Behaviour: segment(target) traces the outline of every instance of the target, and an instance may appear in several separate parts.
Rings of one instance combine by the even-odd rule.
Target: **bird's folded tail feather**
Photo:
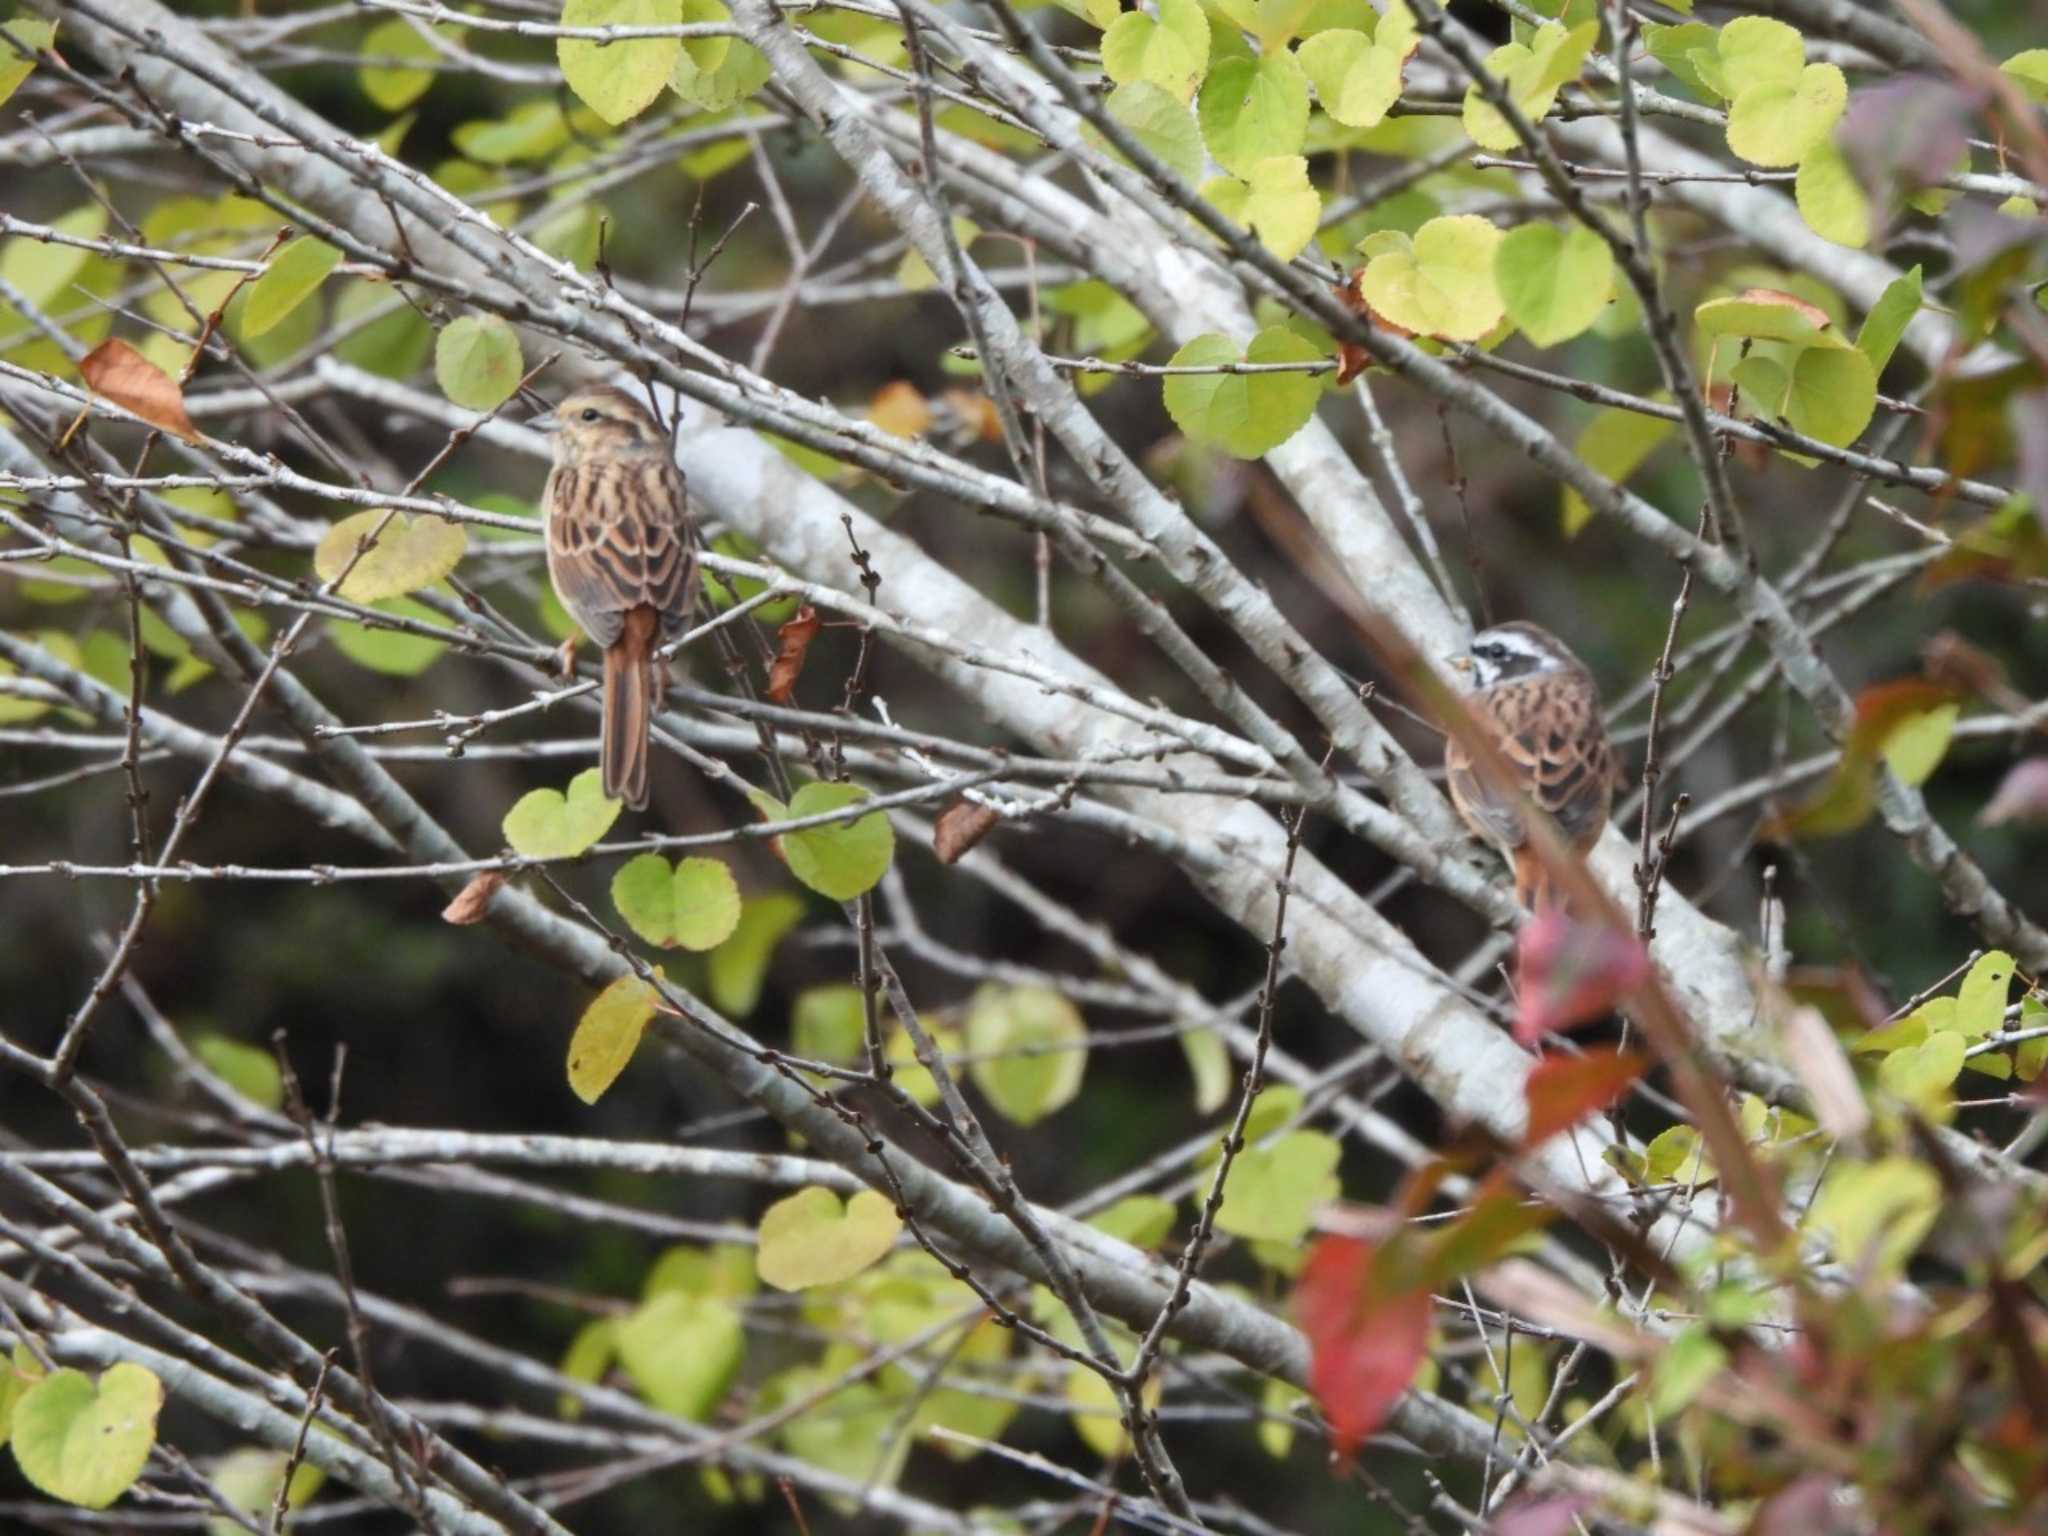
[[[651,657],[659,627],[659,615],[651,605],[641,604],[627,611],[618,641],[605,649],[601,762],[604,793],[634,810],[644,809],[648,800],[651,719],[653,714],[655,669]]]

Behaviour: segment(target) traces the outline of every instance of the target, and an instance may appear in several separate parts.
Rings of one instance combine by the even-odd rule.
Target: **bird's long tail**
[[[651,720],[655,704],[652,653],[659,627],[658,615],[652,606],[643,604],[627,611],[619,640],[604,651],[604,664],[601,763],[605,794],[636,810],[645,808],[648,798]]]

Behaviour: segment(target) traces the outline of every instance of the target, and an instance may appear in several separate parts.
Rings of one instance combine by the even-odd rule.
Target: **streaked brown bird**
[[[1535,624],[1514,622],[1483,630],[1451,665],[1470,679],[1469,706],[1475,718],[1489,730],[1519,793],[1504,794],[1476,767],[1469,752],[1453,736],[1446,744],[1447,783],[1454,806],[1475,835],[1497,847],[1512,866],[1518,900],[1530,911],[1558,904],[1549,874],[1529,843],[1523,804],[1532,804],[1550,816],[1574,852],[1583,853],[1595,843],[1608,821],[1615,780],[1615,760],[1602,720],[1598,687],[1590,672],[1561,640]]]
[[[549,572],[555,591],[574,621],[604,650],[601,764],[605,794],[639,810],[647,805],[651,718],[666,688],[666,665],[654,656],[656,646],[687,628],[699,594],[700,576],[682,477],[674,462],[669,434],[639,401],[611,386],[592,386],[569,395],[554,410],[554,463],[543,494]]]

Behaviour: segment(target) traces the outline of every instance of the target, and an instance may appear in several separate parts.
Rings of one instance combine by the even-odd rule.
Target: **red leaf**
[[[2037,756],[2020,761],[2008,771],[1992,798],[1980,811],[1977,818],[1980,825],[1993,826],[2016,820],[2038,821],[2048,817],[2048,757]]]
[[[1532,1048],[1543,1036],[1594,1020],[1609,1012],[1616,1001],[1641,984],[1649,974],[1647,954],[1634,935],[1611,927],[1578,921],[1556,908],[1547,908],[1522,927],[1516,940],[1516,984],[1519,1005],[1513,1032],[1518,1042]]]
[[[800,608],[797,614],[778,628],[779,647],[770,668],[767,693],[770,700],[779,704],[788,702],[803,668],[809,646],[821,626],[821,620],[815,608],[807,604]]]
[[[1539,1061],[1524,1084],[1529,1116],[1525,1145],[1532,1147],[1614,1102],[1645,1072],[1647,1060],[1638,1053],[1617,1049],[1601,1049],[1580,1056],[1550,1055]]]
[[[1311,1347],[1310,1385],[1331,1428],[1335,1449],[1344,1456],[1378,1429],[1407,1390],[1426,1355],[1431,1319],[1430,1295],[1424,1289],[1387,1294],[1375,1270],[1375,1248],[1359,1239],[1338,1236],[1318,1238],[1308,1257],[1295,1294],[1295,1308]]]
[[[78,363],[81,375],[92,390],[150,424],[194,443],[200,435],[187,414],[179,384],[125,341],[111,338],[94,348]]]

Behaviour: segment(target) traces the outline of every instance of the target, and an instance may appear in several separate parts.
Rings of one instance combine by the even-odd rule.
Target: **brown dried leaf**
[[[939,402],[955,420],[957,434],[969,442],[977,440],[988,443],[1002,443],[1003,434],[1000,414],[992,398],[985,393],[961,388],[945,390]]]
[[[475,875],[440,913],[443,922],[460,926],[472,925],[482,920],[493,896],[505,884],[506,874],[500,870],[486,870]]]
[[[821,626],[821,619],[814,607],[806,604],[778,629],[779,649],[771,664],[767,692],[771,702],[788,703],[803,668],[809,646]]]
[[[913,439],[921,437],[930,427],[933,414],[930,404],[914,386],[903,380],[896,380],[884,385],[872,398],[868,413],[869,419],[884,430],[900,438]]]
[[[1791,1009],[1779,1023],[1786,1058],[1807,1090],[1818,1123],[1831,1137],[1848,1138],[1860,1136],[1870,1123],[1870,1113],[1855,1074],[1834,1030],[1818,1008],[1801,1006]]]
[[[1000,820],[997,812],[985,806],[960,799],[947,806],[936,819],[933,840],[935,853],[942,864],[954,864],[988,835]]]
[[[1752,287],[1741,292],[1738,297],[1741,302],[1788,310],[1797,315],[1818,330],[1827,330],[1832,324],[1830,316],[1822,309],[1787,292],[1763,287]]]
[[[80,372],[88,386],[96,393],[122,407],[152,425],[193,443],[200,437],[186,410],[179,384],[125,341],[110,339],[97,346],[80,361]]]

